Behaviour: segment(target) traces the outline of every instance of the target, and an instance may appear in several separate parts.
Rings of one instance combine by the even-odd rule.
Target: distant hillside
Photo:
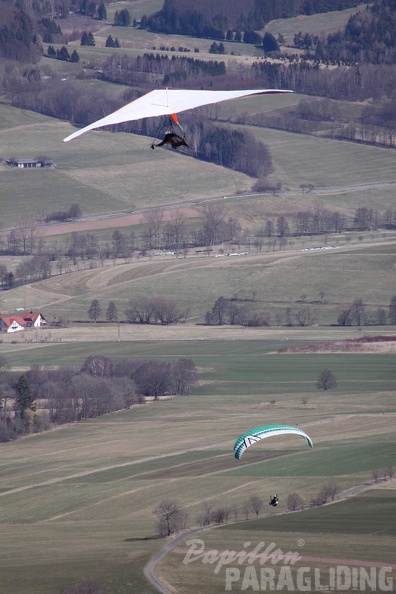
[[[33,62],[37,60],[39,52],[35,35],[35,30],[33,22],[26,12],[22,9],[17,7],[11,2],[7,0],[0,0],[0,57],[11,60],[15,60],[23,62],[31,61]]]
[[[198,2],[190,0],[165,0],[162,10],[144,20],[149,30],[168,33],[225,39],[228,32],[237,32],[249,30],[261,30],[270,20],[293,17],[302,14],[306,15],[337,10],[342,10],[356,6],[361,2],[357,0],[244,0],[243,4],[238,0],[199,0]]]
[[[333,35],[329,36],[325,44],[318,43],[315,56],[322,61],[340,61],[347,63],[395,64],[396,60],[396,0],[376,0],[373,5],[351,16],[344,31]]]

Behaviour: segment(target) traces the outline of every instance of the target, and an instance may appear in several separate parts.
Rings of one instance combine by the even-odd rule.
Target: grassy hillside
[[[67,209],[77,201],[85,215],[180,202],[233,194],[250,188],[255,180],[244,175],[165,150],[153,152],[148,150],[150,139],[133,135],[92,132],[68,145],[61,141],[72,129],[67,123],[30,112],[16,110],[0,104],[0,125],[2,129],[0,156],[4,159],[15,157],[30,157],[44,154],[56,161],[55,169],[22,171],[1,165],[0,197],[3,205],[2,226],[6,228],[21,221],[21,205],[24,218],[57,209]],[[279,131],[251,127],[250,131],[269,146],[275,170],[270,179],[282,181],[285,189],[280,198],[274,199],[271,195],[255,199],[246,213],[244,204],[237,212],[244,224],[252,216],[267,217],[311,207],[318,198],[330,209],[340,209],[351,217],[358,207],[369,206],[383,211],[393,205],[394,178],[393,153],[388,150],[327,139],[315,138]],[[247,110],[276,110],[297,101],[297,97],[282,99],[279,104],[272,96],[259,102],[257,98],[250,101],[232,102],[233,118]],[[314,184],[316,190],[310,195],[302,196],[299,186],[304,183]],[[231,117],[230,103],[225,109],[224,115]]]
[[[365,5],[363,4],[359,7],[353,8],[342,11],[335,11],[328,13],[322,13],[308,16],[306,15],[300,15],[296,17],[287,19],[280,19],[272,21],[266,26],[265,31],[269,31],[275,36],[281,34],[285,39],[287,45],[293,45],[294,34],[301,32],[316,35],[321,35],[325,36],[338,31],[344,28],[351,15],[355,14],[360,10],[365,10]]]
[[[287,307],[297,310],[309,304],[316,324],[335,324],[344,303],[351,303],[357,298],[362,298],[368,309],[373,311],[380,307],[387,309],[395,290],[391,281],[394,260],[392,243],[387,246],[362,244],[323,252],[298,252],[298,246],[290,250],[224,258],[210,258],[194,255],[193,251],[187,258],[164,257],[156,258],[146,258],[127,264],[115,266],[109,261],[106,266],[91,269],[93,263],[88,263],[87,269],[55,276],[44,281],[18,287],[2,293],[2,309],[9,312],[16,307],[32,307],[42,309],[49,320],[54,316],[62,315],[66,320],[88,320],[88,309],[93,299],[99,299],[102,305],[103,319],[109,301],[115,301],[119,311],[119,319],[123,320],[129,299],[137,296],[163,294],[172,299],[181,307],[190,309],[189,323],[203,323],[206,311],[210,310],[218,297],[232,298],[241,288],[255,295],[254,307],[258,310],[269,311],[274,324],[278,313],[283,319]],[[320,304],[320,292],[324,297]]]

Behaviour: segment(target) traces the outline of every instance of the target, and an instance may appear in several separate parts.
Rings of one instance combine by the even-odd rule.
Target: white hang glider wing
[[[109,115],[75,132],[64,139],[65,143],[77,137],[90,130],[101,127],[144,118],[174,114],[202,106],[217,103],[223,101],[245,97],[253,95],[291,93],[294,91],[273,89],[261,90],[211,91],[201,90],[172,90],[165,89],[161,90],[154,90],[131,102]]]

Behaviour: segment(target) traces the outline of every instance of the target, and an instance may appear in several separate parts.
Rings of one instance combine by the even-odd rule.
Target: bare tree
[[[333,502],[334,500],[336,495],[339,493],[340,489],[339,485],[335,482],[336,481],[330,480],[323,488],[325,493],[328,498],[329,496]]]
[[[214,503],[211,501],[207,500],[202,503],[202,508],[197,519],[197,521],[199,517],[199,524],[205,526],[205,525],[209,525],[211,524],[212,516],[212,512],[214,507]]]
[[[316,384],[317,389],[326,391],[335,388],[337,385],[337,381],[335,376],[332,371],[328,370],[323,370],[319,375]]]
[[[154,309],[152,300],[144,296],[140,296],[129,300],[128,306],[126,310],[125,309],[125,314],[128,320],[133,323],[149,324],[154,316]]]
[[[220,524],[226,523],[228,518],[229,512],[227,508],[220,506],[220,507],[213,509],[211,515],[211,520],[213,523]]]
[[[23,221],[18,225],[17,229],[20,239],[22,243],[22,252],[24,255],[28,253],[32,254],[34,249],[38,228],[39,226],[37,221],[33,219],[28,219]]]
[[[313,507],[317,507],[326,504],[327,500],[327,496],[322,488],[316,496],[311,499],[310,505]]]
[[[225,223],[225,208],[221,205],[211,205],[201,208],[202,222],[202,234],[206,245],[214,245],[222,242]]]
[[[145,237],[145,243],[147,248],[159,248],[164,214],[162,210],[158,209],[153,209],[143,214],[143,222],[145,225],[145,229],[144,233]]]
[[[355,299],[352,305],[351,312],[352,318],[358,326],[362,325],[364,322],[364,316],[365,306],[363,300],[360,298],[356,298],[358,299]]]
[[[185,321],[189,314],[189,309],[182,310],[178,307],[175,301],[161,297],[154,297],[150,299],[151,303],[151,306],[153,310],[153,316],[163,325],[167,325],[181,321]]]
[[[352,324],[352,306],[343,306],[343,308],[341,312],[338,317],[338,324],[342,326],[348,326]]]
[[[170,364],[170,390],[172,394],[184,395],[188,394],[191,387],[194,386],[197,381],[197,372],[195,364],[191,359],[186,358],[182,358]]]
[[[375,469],[372,472],[372,476],[375,483],[376,485],[379,482],[380,478],[380,471]]]
[[[244,501],[241,506],[242,511],[244,514],[246,519],[248,519],[251,508],[251,504],[249,499],[248,499]]]
[[[154,396],[156,401],[159,397],[169,392],[170,384],[170,364],[163,361],[156,360],[152,360],[146,362],[138,368],[134,376],[137,388],[140,393],[146,396]]]
[[[154,515],[158,518],[157,527],[158,534],[162,537],[169,536],[182,529],[185,528],[188,516],[187,512],[176,499],[164,499],[153,511]]]
[[[303,505],[303,500],[301,496],[299,494],[295,493],[290,493],[292,494],[289,494],[286,501],[287,507],[287,509],[291,511],[295,511],[298,509],[302,509]]]
[[[389,466],[384,472],[384,478],[389,478],[389,480],[392,480],[395,474],[395,469],[391,466]]]
[[[81,370],[82,372],[90,374],[97,377],[110,377],[113,372],[113,363],[108,357],[104,356],[90,356],[85,360]]]
[[[310,310],[308,306],[298,310],[295,314],[295,318],[299,326],[305,327],[306,326],[312,325],[314,321],[314,319]]]
[[[227,299],[221,296],[216,301],[212,309],[212,318],[215,324],[219,325],[223,325],[225,322],[225,315],[228,308],[229,303]]]
[[[395,325],[396,323],[396,295],[395,295],[393,296],[392,296],[389,307],[389,311],[388,316],[390,323]]]
[[[256,516],[257,517],[258,517],[262,508],[264,503],[262,498],[255,494],[253,494],[250,498],[249,502],[252,509]]]

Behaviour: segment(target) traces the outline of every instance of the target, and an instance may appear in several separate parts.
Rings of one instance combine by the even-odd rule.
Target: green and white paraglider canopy
[[[250,430],[238,437],[234,445],[234,450],[235,458],[239,460],[246,449],[259,441],[266,438],[275,436],[292,434],[300,436],[304,438],[309,446],[313,449],[313,443],[310,437],[302,430],[296,427],[285,425],[275,424],[273,425],[267,425],[258,427]]]

